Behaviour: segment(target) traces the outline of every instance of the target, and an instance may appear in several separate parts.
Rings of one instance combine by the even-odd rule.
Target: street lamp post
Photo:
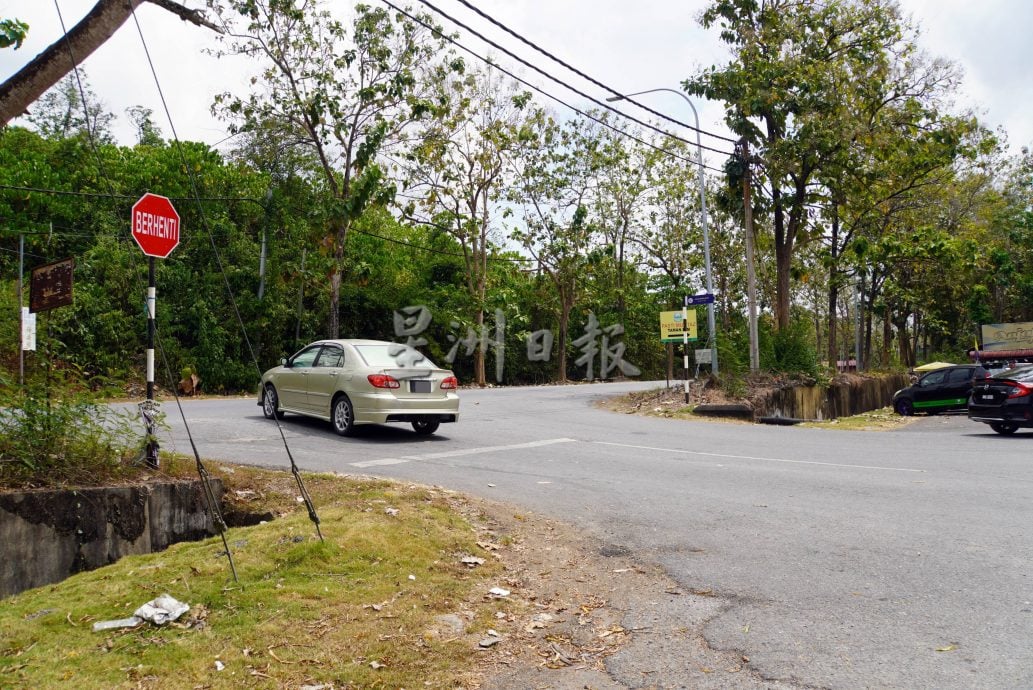
[[[707,215],[704,167],[698,113],[691,100],[682,92],[669,88],[656,88],[627,94],[619,95],[607,98],[608,102],[620,101],[634,96],[658,92],[670,92],[678,95],[688,104],[694,115],[698,154],[698,170],[702,225],[704,244],[705,274],[707,294],[713,295],[713,289],[710,254],[709,233]],[[719,373],[715,323],[714,302],[708,302],[707,307],[708,333],[708,343],[711,347],[712,372],[715,376]]]

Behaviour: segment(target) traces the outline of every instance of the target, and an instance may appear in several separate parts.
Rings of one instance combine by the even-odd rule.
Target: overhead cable
[[[509,71],[494,62],[446,35],[441,36],[458,48],[527,87],[579,115],[595,122],[618,134],[666,155],[674,159],[689,163],[696,164],[695,160],[675,153],[623,130],[604,120],[567,102]],[[410,19],[433,31],[436,29],[426,22],[395,4],[390,0],[380,0],[385,4]],[[723,170],[704,164],[704,168],[713,172],[724,174]],[[670,136],[664,131],[665,136]]]
[[[436,6],[428,0],[419,0],[419,2],[480,39],[486,43],[544,77],[556,83],[607,110],[663,135],[690,145],[725,156],[730,157],[734,153],[699,144],[695,144],[684,138],[666,131],[654,125],[641,120],[587,94],[517,55]],[[397,10],[398,8],[387,0],[382,0]]]
[[[738,139],[717,134],[686,123],[654,110],[626,96],[564,61],[503,24],[474,5],[467,0],[456,0],[461,4],[531,48],[593,84],[635,105],[660,118],[707,136],[735,144]]]

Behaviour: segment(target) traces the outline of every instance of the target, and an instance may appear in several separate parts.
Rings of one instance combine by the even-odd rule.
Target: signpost
[[[714,295],[710,293],[685,296],[682,310],[661,312],[660,317],[661,342],[668,343],[682,342],[683,346],[684,386],[685,402],[689,404],[689,380],[688,343],[698,341],[698,334],[696,314],[694,309],[690,311],[688,307],[710,304],[714,304]],[[696,350],[697,356],[697,363],[710,363],[713,368],[714,360],[711,350]],[[704,362],[700,357],[701,352],[706,352],[706,362]]]
[[[146,462],[150,467],[158,468],[158,445],[154,435],[153,413],[154,387],[154,357],[156,302],[155,271],[155,258],[166,258],[178,246],[180,238],[180,217],[168,197],[146,193],[133,205],[131,213],[131,235],[145,255],[149,257],[149,279],[147,291],[148,343],[146,354],[147,382],[147,409],[144,413],[147,424]]]

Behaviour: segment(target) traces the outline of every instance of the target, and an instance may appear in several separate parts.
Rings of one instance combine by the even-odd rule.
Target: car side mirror
[[[280,361],[280,365],[289,367],[288,360],[285,358],[281,358]]]

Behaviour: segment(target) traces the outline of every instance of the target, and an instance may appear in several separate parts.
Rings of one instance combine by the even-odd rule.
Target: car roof
[[[358,345],[406,345],[403,343],[397,343],[388,341],[369,339],[325,339],[309,343],[309,345],[322,344],[330,344],[349,345],[353,346]]]

